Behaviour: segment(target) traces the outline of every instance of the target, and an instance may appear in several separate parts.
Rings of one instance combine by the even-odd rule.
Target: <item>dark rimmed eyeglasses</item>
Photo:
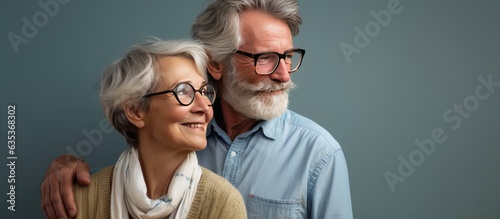
[[[187,106],[191,104],[194,100],[196,92],[199,92],[208,105],[211,106],[214,102],[216,98],[216,93],[215,89],[212,85],[206,84],[202,86],[198,91],[190,83],[183,82],[176,85],[173,89],[152,93],[147,94],[142,97],[145,98],[158,95],[166,94],[172,92],[179,103],[183,106]]]
[[[289,73],[295,72],[300,66],[302,62],[305,51],[304,49],[297,48],[286,51],[282,54],[275,52],[267,52],[254,54],[246,52],[239,50],[235,50],[234,53],[240,54],[254,59],[255,73],[261,75],[267,75],[271,74],[278,68],[280,60],[282,59],[285,61],[286,67]]]

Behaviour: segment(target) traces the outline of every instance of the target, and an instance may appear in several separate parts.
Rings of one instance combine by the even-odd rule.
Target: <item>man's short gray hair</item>
[[[247,10],[255,10],[264,12],[272,16],[285,21],[291,30],[292,36],[296,36],[299,32],[299,26],[303,22],[298,12],[298,3],[294,0],[213,0],[207,7],[196,19],[191,30],[193,38],[203,42],[213,61],[220,63],[228,63],[227,59],[230,54],[241,45],[240,22],[240,13]]]
[[[163,41],[156,38],[150,38],[142,42],[131,47],[126,53],[124,57],[114,62],[107,67],[102,77],[100,85],[100,96],[103,109],[105,115],[115,128],[119,132],[124,135],[129,145],[135,147],[138,145],[137,127],[128,120],[124,112],[125,107],[132,107],[138,110],[149,110],[149,103],[148,98],[142,98],[145,94],[153,92],[160,78],[156,72],[159,69],[158,58],[168,56],[179,56],[189,58],[193,60],[200,75],[206,79],[206,74],[207,56],[203,46],[200,42],[184,40],[170,41]]]

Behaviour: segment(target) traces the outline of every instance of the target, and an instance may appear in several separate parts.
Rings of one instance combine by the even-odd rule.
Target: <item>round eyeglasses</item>
[[[187,106],[191,104],[194,100],[196,92],[199,92],[208,105],[211,106],[214,102],[216,98],[216,93],[215,89],[212,85],[206,84],[202,86],[198,91],[190,83],[183,82],[176,85],[173,89],[152,93],[147,94],[143,96],[145,98],[157,95],[166,94],[172,92],[179,103],[183,106]]]
[[[240,54],[254,59],[255,73],[261,75],[267,75],[271,74],[278,68],[280,60],[282,59],[285,61],[286,67],[289,73],[295,72],[300,66],[302,62],[303,58],[305,54],[305,50],[297,48],[289,50],[282,54],[275,52],[267,52],[254,54],[246,52],[239,50],[235,50],[234,53]]]

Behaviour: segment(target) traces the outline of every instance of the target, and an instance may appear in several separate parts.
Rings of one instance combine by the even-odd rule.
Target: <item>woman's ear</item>
[[[125,106],[123,109],[126,116],[128,120],[138,128],[143,128],[145,124],[144,118],[145,114],[143,111],[138,109],[138,107],[134,106]]]
[[[212,77],[212,78],[216,80],[220,80],[223,72],[223,66],[210,58],[207,68],[209,73]]]

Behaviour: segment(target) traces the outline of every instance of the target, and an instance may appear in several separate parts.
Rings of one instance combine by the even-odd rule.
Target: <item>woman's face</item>
[[[144,117],[144,127],[139,129],[142,133],[140,141],[140,146],[143,143],[150,145],[155,145],[162,148],[168,147],[175,151],[197,151],[206,148],[206,132],[209,121],[213,118],[213,112],[212,108],[207,102],[206,98],[196,91],[194,101],[189,106],[182,106],[175,97],[174,92],[164,94],[150,97],[150,106],[149,110],[143,113]],[[198,72],[193,60],[188,58],[177,56],[172,56],[168,57],[159,57],[159,69],[158,73],[160,77],[159,83],[153,92],[158,92],[173,89],[178,83],[185,82],[191,84],[195,90],[199,89],[206,84],[205,80]]]

